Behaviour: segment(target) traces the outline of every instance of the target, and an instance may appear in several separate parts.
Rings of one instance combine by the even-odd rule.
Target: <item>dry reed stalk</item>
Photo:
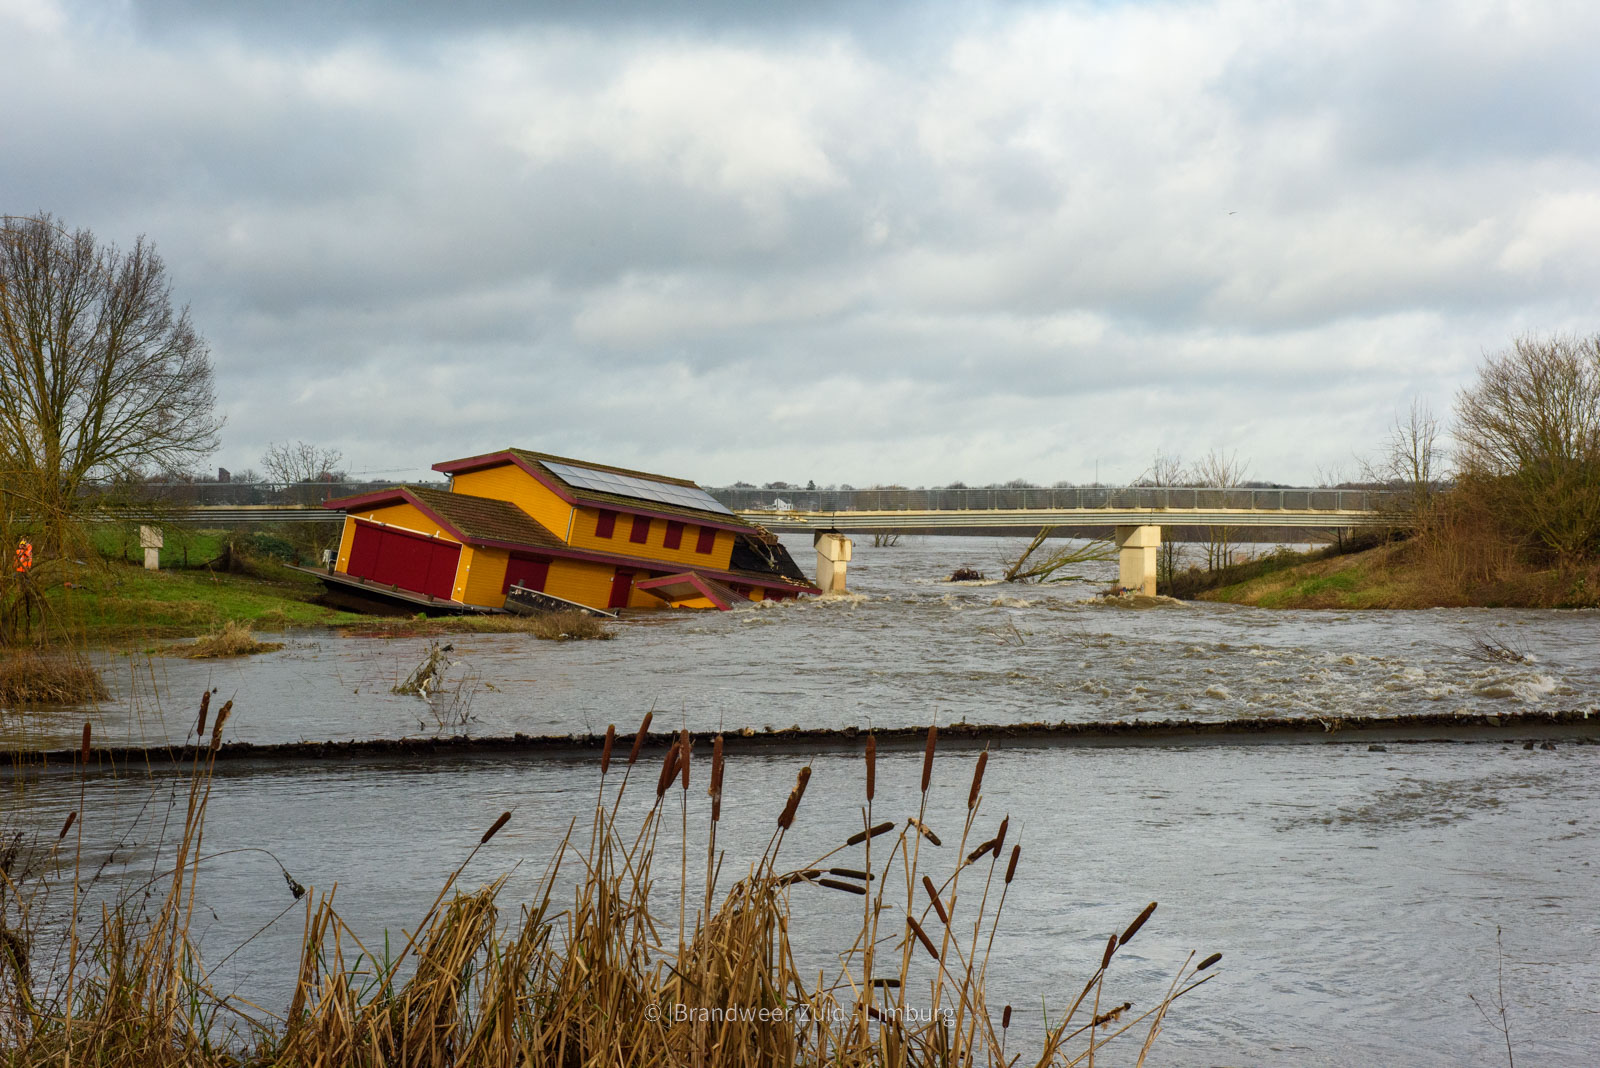
[[[926,741],[920,788],[922,794],[927,794],[931,781],[932,768],[937,742],[937,725],[930,725]]]
[[[942,923],[948,928],[950,922],[949,915],[938,892],[929,876],[924,875],[922,880],[924,888],[932,904]]]
[[[637,732],[629,754],[627,763],[630,767],[636,763],[643,743],[648,737],[649,729],[653,715],[653,710],[646,713]]]
[[[811,775],[811,769],[809,765],[803,767],[797,776],[797,781],[779,818],[778,825],[781,830],[788,830],[792,825],[797,809],[804,794]]]
[[[1157,907],[1157,902],[1151,902],[1130,924],[1120,937],[1119,945],[1126,945],[1138,932],[1153,914]]]
[[[859,844],[887,833],[893,830],[896,825],[893,821],[885,821],[860,832],[851,835],[846,841],[847,846]]]

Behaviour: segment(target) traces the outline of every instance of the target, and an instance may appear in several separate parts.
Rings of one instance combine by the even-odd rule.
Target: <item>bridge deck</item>
[[[1393,519],[1381,512],[1345,510],[1231,509],[1086,508],[1082,509],[947,510],[907,510],[808,512],[792,511],[783,512],[741,511],[740,516],[776,532],[828,530],[855,531],[1063,526],[1068,527],[1109,527],[1146,525],[1175,526],[1339,528],[1388,525]]]

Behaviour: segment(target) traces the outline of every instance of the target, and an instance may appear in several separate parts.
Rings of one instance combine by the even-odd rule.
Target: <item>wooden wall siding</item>
[[[478,547],[468,547],[462,550],[462,564],[457,576],[456,599],[472,605],[499,607],[504,604],[503,583],[508,564],[509,554],[506,550]]]
[[[544,592],[589,606],[604,608],[608,601],[612,577],[615,569],[610,565],[556,558],[551,562]]]
[[[511,585],[516,584],[535,591],[545,591],[552,559],[545,557],[530,557],[513,554],[508,562],[501,588],[502,595],[508,591]]]
[[[453,477],[452,486],[453,492],[510,501],[532,517],[560,539],[567,538],[573,514],[573,506],[564,501],[546,486],[514,464],[508,463],[496,466],[458,474]]]
[[[598,538],[593,535],[600,510],[580,505],[571,542],[572,548],[620,554],[661,561],[675,570],[694,568],[726,570],[730,561],[736,535],[731,531],[697,527],[691,523],[686,524],[677,548],[669,547],[667,540],[669,524],[661,521],[651,521],[645,543],[635,543],[625,538]],[[618,531],[631,530],[634,518],[624,513]],[[696,551],[705,539],[711,543],[710,553]]]
[[[408,502],[398,502],[391,505],[354,512],[347,515],[335,570],[347,573],[356,517],[372,520],[432,537],[437,537],[454,542],[458,540],[441,529],[436,521]]]

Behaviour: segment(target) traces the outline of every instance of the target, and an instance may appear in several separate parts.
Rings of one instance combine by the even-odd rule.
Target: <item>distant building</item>
[[[501,608],[513,586],[597,609],[664,607],[726,608],[734,600],[784,599],[817,592],[773,535],[729,511],[691,481],[512,448],[432,465],[451,478],[450,490],[405,485],[326,502],[347,514],[333,572],[382,597],[386,588],[401,600],[444,608]]]

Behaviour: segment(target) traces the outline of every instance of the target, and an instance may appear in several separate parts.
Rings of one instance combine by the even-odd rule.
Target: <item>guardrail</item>
[[[836,490],[759,490],[739,487],[708,489],[709,495],[736,512],[973,511],[1182,509],[1187,510],[1381,512],[1390,495],[1387,491],[1307,488],[1257,489],[1222,489],[1202,487],[1107,487],[876,489]]]

